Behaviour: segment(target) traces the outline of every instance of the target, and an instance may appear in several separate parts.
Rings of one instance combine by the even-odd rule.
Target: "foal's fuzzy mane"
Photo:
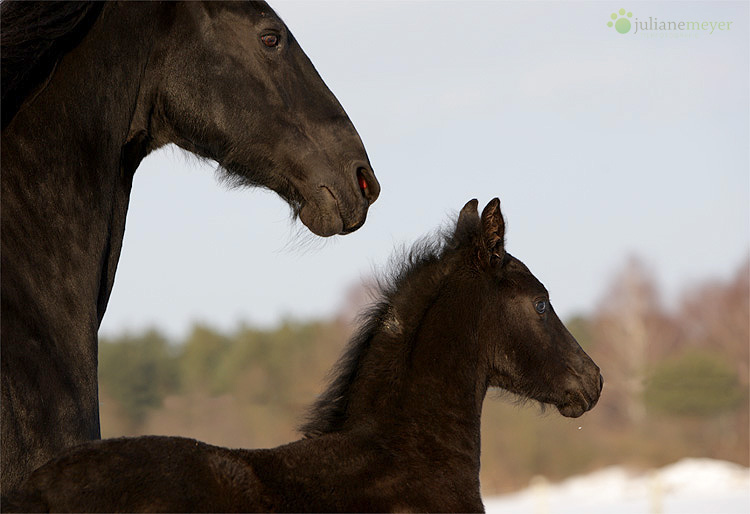
[[[0,9],[2,32],[0,36],[2,69],[0,74],[2,83],[2,128],[7,125],[30,93],[34,91],[53,71],[60,58],[75,47],[88,32],[100,15],[104,2],[91,1],[87,2],[32,2],[3,0]]]
[[[377,299],[373,306],[360,314],[359,328],[348,344],[346,349],[329,374],[329,386],[312,406],[304,423],[299,429],[305,437],[312,437],[341,430],[347,419],[350,391],[361,370],[362,362],[372,347],[373,341],[378,334],[388,333],[386,340],[396,345],[395,353],[409,344],[424,312],[438,292],[443,278],[455,268],[456,260],[449,257],[466,241],[471,239],[473,230],[456,231],[453,224],[433,235],[423,238],[408,249],[395,253],[384,276],[378,278]],[[379,340],[377,344],[390,344]]]

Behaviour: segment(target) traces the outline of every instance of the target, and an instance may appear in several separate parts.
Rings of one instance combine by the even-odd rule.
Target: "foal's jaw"
[[[574,418],[579,417],[594,407],[598,400],[598,392],[596,398],[592,398],[588,397],[583,390],[569,390],[564,394],[569,401],[556,405],[556,407],[562,416]]]
[[[594,407],[597,403],[601,393],[603,385],[603,379],[599,369],[586,355],[586,361],[582,362],[586,372],[580,373],[570,367],[568,368],[570,375],[566,381],[566,386],[563,390],[563,401],[555,404],[558,410],[563,416],[576,418],[580,416]]]

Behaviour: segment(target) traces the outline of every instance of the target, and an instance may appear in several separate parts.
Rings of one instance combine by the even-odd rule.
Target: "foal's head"
[[[342,430],[352,420],[375,415],[373,406],[389,403],[406,389],[403,380],[420,378],[436,379],[446,387],[448,376],[464,382],[483,399],[488,386],[501,388],[523,397],[555,405],[563,416],[578,417],[595,405],[601,392],[602,380],[598,367],[583,351],[552,309],[546,289],[519,260],[504,251],[504,223],[498,199],[493,199],[479,216],[476,201],[471,199],[461,211],[455,228],[437,240],[426,240],[416,246],[396,267],[392,276],[381,284],[382,300],[374,306],[338,363],[328,389],[319,397],[301,431],[309,437]],[[457,394],[458,383],[454,381],[445,393]],[[402,412],[406,404],[399,400],[397,410]],[[398,415],[392,410],[385,418]]]
[[[523,263],[505,251],[504,238],[505,226],[498,198],[494,198],[485,208],[479,217],[476,200],[469,201],[461,211],[453,237],[453,246],[462,253],[463,261],[481,283],[481,297],[475,299],[480,310],[477,331],[481,350],[485,355],[488,372],[488,385],[501,388],[521,396],[556,406],[563,416],[578,417],[596,405],[603,383],[599,368],[581,348],[559,319],[551,305],[548,292]]]

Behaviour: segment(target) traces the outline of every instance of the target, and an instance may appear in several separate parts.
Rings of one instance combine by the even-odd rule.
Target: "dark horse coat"
[[[99,437],[97,382],[97,332],[109,299],[122,244],[132,179],[140,162],[150,151],[169,143],[217,162],[234,183],[270,188],[282,196],[312,233],[323,236],[350,233],[364,223],[368,208],[380,190],[357,132],[285,25],[265,2],[17,2],[6,0],[0,4],[2,20],[2,202],[1,235],[2,489],[15,487],[26,474],[67,447]]]
[[[488,387],[500,387],[518,395],[554,405],[565,416],[578,417],[596,404],[603,384],[599,370],[557,318],[545,289],[521,262],[504,251],[504,222],[496,198],[485,209],[480,220],[475,199],[464,206],[454,230],[441,239],[418,246],[384,290],[384,299],[376,306],[340,361],[332,383],[313,408],[304,429],[305,439],[267,450],[231,450],[173,436],[106,440],[82,445],[34,472],[20,491],[3,502],[6,511],[166,511],[280,511],[355,512],[434,511],[467,512],[483,510],[479,487],[481,407]]]

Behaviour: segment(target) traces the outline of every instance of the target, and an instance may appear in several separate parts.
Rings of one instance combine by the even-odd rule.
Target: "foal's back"
[[[3,512],[139,512],[207,512],[270,511],[263,499],[260,483],[247,459],[249,453],[209,445],[192,439],[172,437],[149,436],[138,438],[124,438],[87,443],[60,458],[54,460],[32,474],[24,485],[23,493],[3,498]],[[248,505],[249,498],[255,501],[255,505]]]

